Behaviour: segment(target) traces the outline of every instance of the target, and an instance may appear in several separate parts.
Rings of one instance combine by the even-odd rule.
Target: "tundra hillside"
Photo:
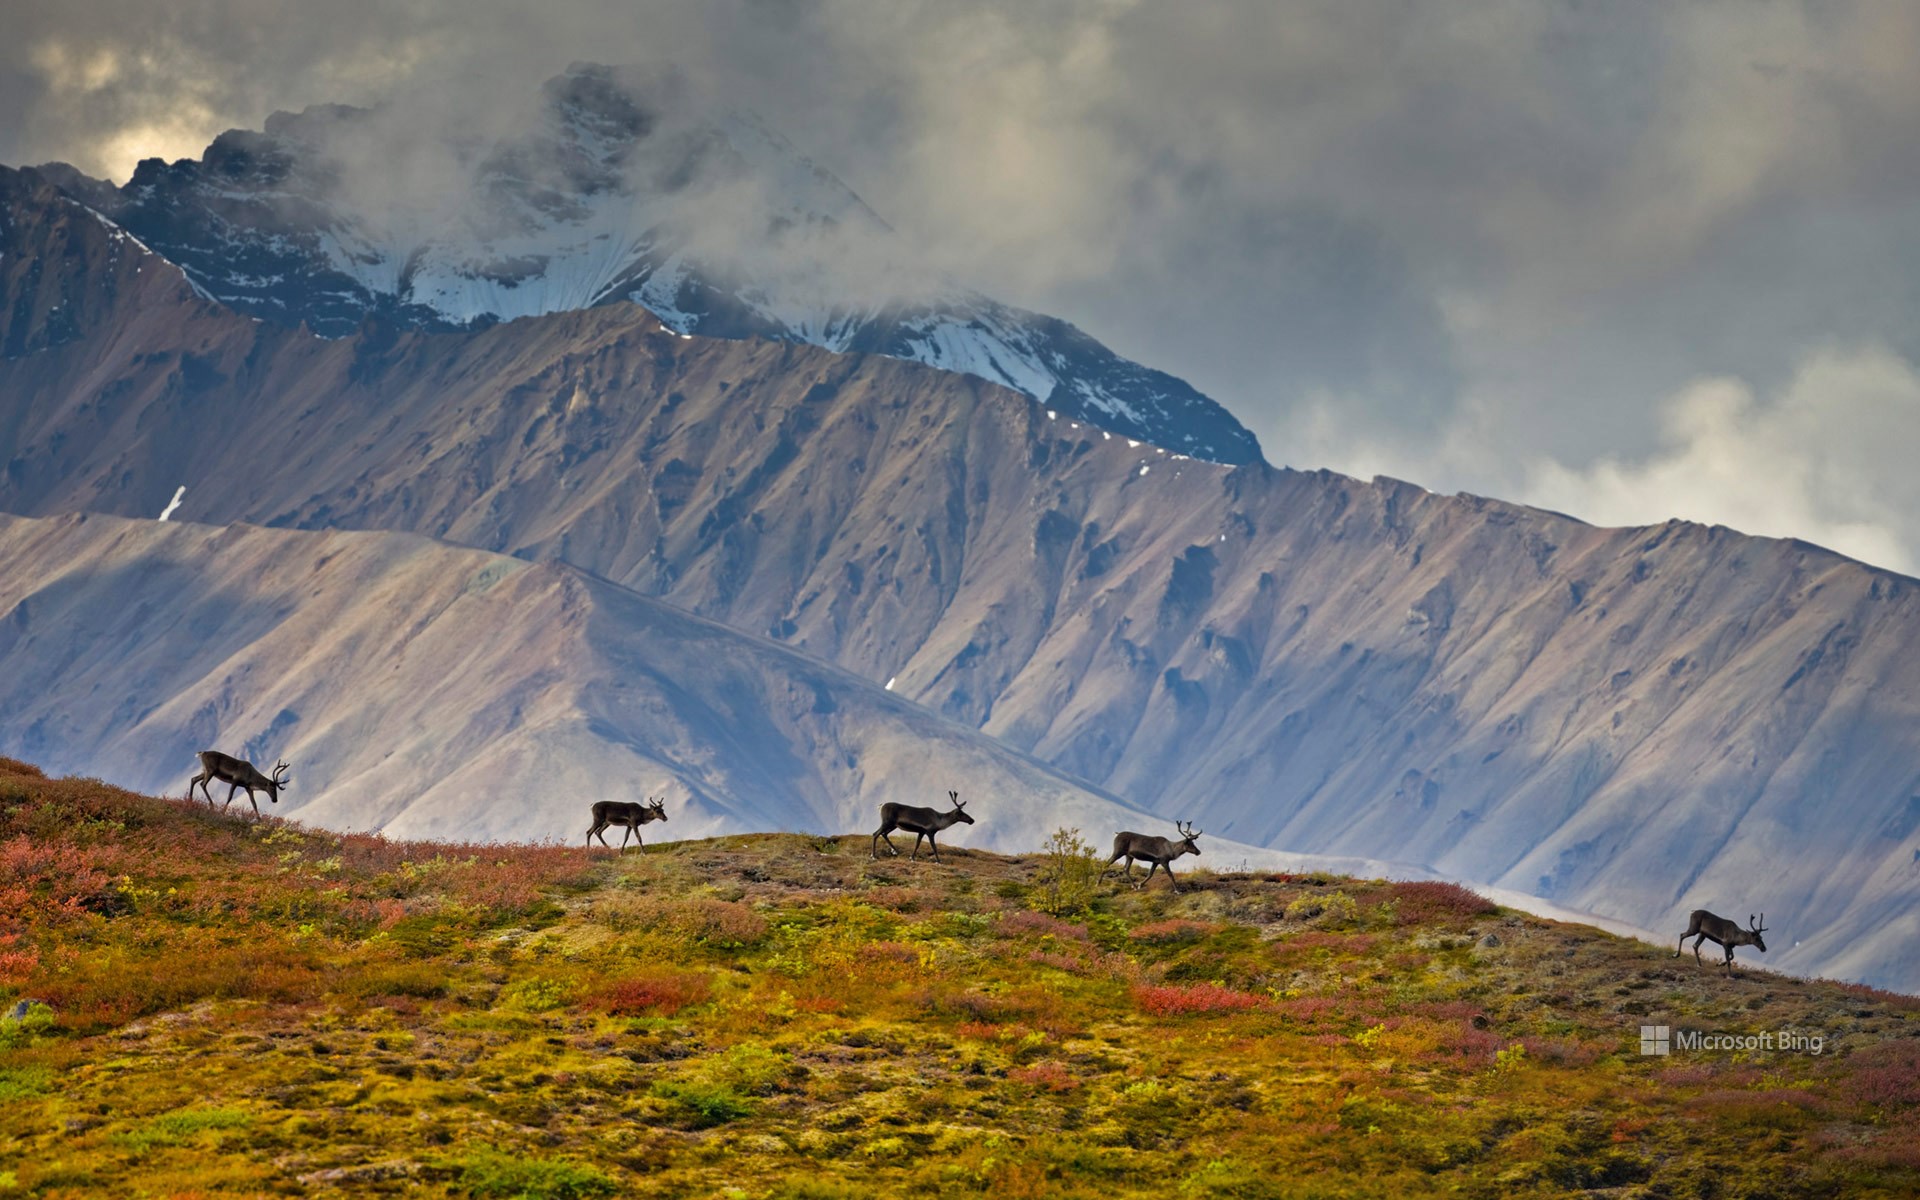
[[[1499,909],[1452,885],[1187,871],[1182,894],[1098,883],[1099,859],[1065,831],[1038,853],[1012,858],[952,848],[942,864],[870,859],[866,837],[755,836],[650,845],[639,855],[566,847],[405,843],[222,815],[0,760],[0,1005],[0,1126],[0,1195],[328,1195],[861,1197],[910,1195],[1219,1196],[1518,1194],[1905,1196],[1920,1188],[1920,1000],[1861,987],[1783,978],[1744,964],[1732,980],[1656,948]],[[1822,1035],[1824,1054],[1638,1053],[1646,1022],[1743,1034],[1790,1029]]]

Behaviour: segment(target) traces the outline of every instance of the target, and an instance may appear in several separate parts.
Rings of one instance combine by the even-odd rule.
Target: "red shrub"
[[[1396,902],[1396,918],[1399,925],[1412,925],[1462,920],[1491,913],[1498,908],[1490,900],[1458,884],[1438,881],[1419,881],[1392,885],[1391,893]]]
[[[1219,1014],[1241,1012],[1264,1007],[1269,1003],[1263,998],[1233,989],[1212,984],[1163,986],[1145,985],[1136,987],[1133,992],[1136,1003],[1143,1012],[1160,1017]]]
[[[1470,1068],[1476,1069],[1493,1066],[1499,1052],[1507,1048],[1507,1039],[1493,1031],[1474,1028],[1470,1025],[1463,1025],[1442,1041],[1438,1052],[1443,1056],[1457,1058]]]
[[[1085,959],[1064,954],[1050,953],[1035,949],[1027,954],[1027,961],[1036,965],[1048,967],[1075,975],[1084,975],[1088,973],[1090,964]]]
[[[1061,1093],[1077,1089],[1081,1085],[1059,1061],[1048,1060],[1010,1071],[1007,1077],[1011,1082],[1032,1086],[1040,1090]]]
[[[1344,1015],[1346,1009],[1331,997],[1316,995],[1271,1001],[1270,1007],[1281,1015],[1293,1021],[1308,1024],[1318,1023],[1332,1016]]]
[[[18,934],[0,934],[0,983],[16,985],[24,982],[40,964],[40,954],[38,948],[31,944],[18,946]]]
[[[1920,1128],[1911,1122],[1897,1122],[1877,1132],[1864,1144],[1844,1144],[1838,1151],[1838,1157],[1867,1166],[1898,1170],[1920,1170]],[[1851,1135],[1836,1134],[1824,1139],[1831,1145],[1842,1136],[1851,1143]]]
[[[1573,1040],[1535,1037],[1522,1037],[1521,1042],[1525,1048],[1529,1060],[1576,1067],[1589,1066],[1607,1053],[1610,1048],[1599,1044]]]
[[[1091,940],[1089,932],[1082,926],[1042,913],[1023,910],[1004,914],[995,925],[994,932],[1001,937],[1013,937],[1025,935],[1051,936],[1059,939],[1086,942]]]
[[[1870,1105],[1883,1109],[1909,1108],[1920,1104],[1920,1042],[1904,1039],[1868,1045],[1834,1067],[1836,1097],[1844,1103]]]
[[[1841,989],[1854,998],[1880,1004],[1899,1011],[1920,1011],[1920,996],[1890,991],[1859,983],[1840,983]]]
[[[1216,932],[1217,927],[1209,923],[1187,919],[1176,918],[1140,925],[1129,933],[1129,939],[1150,945],[1178,945],[1202,940]]]
[[[903,913],[911,913],[938,907],[937,897],[923,889],[900,886],[882,886],[868,889],[860,898],[877,907]]]
[[[1410,1011],[1416,1014],[1447,1021],[1472,1022],[1478,1017],[1484,1022],[1485,1012],[1483,1007],[1465,999],[1448,1001],[1419,1003],[1410,1006]]]
[[[928,1010],[960,1017],[965,1022],[988,1024],[1024,1023],[1056,1036],[1071,1036],[1080,1032],[1081,1024],[1069,1011],[1058,993],[1042,987],[1027,986],[1000,993],[991,993],[977,990],[955,991],[929,989],[916,996],[917,1003]]]
[[[1269,951],[1278,962],[1285,964],[1296,960],[1313,958],[1322,952],[1332,955],[1363,957],[1370,954],[1379,939],[1374,935],[1307,930],[1272,942]]]
[[[766,920],[747,903],[712,899],[697,899],[668,907],[663,913],[666,925],[703,943],[720,948],[735,948],[753,945],[763,939],[768,931]]]
[[[0,844],[0,922],[18,927],[57,922],[76,917],[91,909],[111,909],[119,901],[110,876],[96,867],[85,850],[69,843],[43,842],[21,835]]]
[[[1696,1111],[1704,1111],[1717,1117],[1761,1125],[1777,1125],[1783,1122],[1792,1123],[1800,1113],[1824,1114],[1830,1106],[1825,1099],[1802,1089],[1778,1088],[1763,1090],[1723,1090],[1704,1093],[1693,1100],[1689,1106]]]
[[[918,964],[920,952],[912,946],[895,941],[876,941],[861,945],[857,951],[859,958],[872,962],[902,964]]]
[[[804,1011],[823,1014],[834,1014],[845,1008],[845,1002],[837,998],[826,996],[799,996],[793,1002],[797,1009]]]
[[[710,981],[708,975],[692,973],[673,973],[630,977],[610,983],[588,998],[587,1003],[615,1016],[673,1015],[686,1008],[706,1001],[710,993]]]

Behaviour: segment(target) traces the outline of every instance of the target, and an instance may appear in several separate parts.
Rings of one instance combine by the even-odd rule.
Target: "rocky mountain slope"
[[[879,803],[944,801],[943,786],[961,790],[979,819],[947,836],[949,844],[1031,848],[1062,824],[1104,832],[1153,820],[981,736],[805,655],[690,616],[557,563],[538,565],[407,535],[210,527],[82,514],[41,520],[0,516],[0,678],[0,753],[28,754],[179,795],[202,747],[224,747],[267,765],[278,756],[293,761],[295,782],[276,809],[328,827],[469,840],[581,839],[591,801],[666,796],[670,823],[645,827],[647,839],[780,829],[827,833],[872,829]],[[1208,847],[1239,861],[1238,847]]]
[[[853,192],[751,114],[709,106],[680,79],[578,63],[548,84],[530,110],[484,130],[445,131],[442,116],[403,107],[373,111],[328,105],[269,118],[263,132],[234,130],[220,136],[200,160],[146,161],[121,189],[54,164],[40,174],[177,262],[208,296],[267,321],[344,337],[369,315],[416,328],[451,329],[624,301],[641,303],[677,332],[723,337],[769,337],[908,359],[1006,384],[1075,417],[1183,452],[1231,463],[1259,458],[1257,442],[1230,414],[1180,380],[1121,358],[1068,322],[1011,307],[916,269],[909,248]]]
[[[1197,462],[1091,428],[998,387],[881,356],[836,355],[796,343],[679,338],[637,309],[612,305],[453,335],[371,326],[332,342],[222,313],[179,285],[115,311],[106,292],[166,271],[99,224],[68,220],[85,251],[42,251],[32,285],[11,281],[1,338],[39,347],[0,364],[0,389],[20,400],[0,412],[0,510],[155,515],[184,483],[186,519],[414,531],[532,559],[562,560],[733,627],[799,647],[1139,804],[1246,842],[1417,863],[1676,933],[1690,907],[1770,914],[1779,966],[1920,986],[1920,755],[1916,583],[1807,546],[1685,524],[1617,531],[1475,497],[1439,497],[1402,483]],[[111,332],[61,343],[38,297],[91,291]]]

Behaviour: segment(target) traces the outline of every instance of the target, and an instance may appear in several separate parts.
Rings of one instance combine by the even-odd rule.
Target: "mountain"
[[[38,215],[21,206],[9,233],[41,267],[7,275],[0,337],[39,346],[0,365],[0,510],[155,515],[184,483],[183,519],[413,531],[534,560],[560,560],[681,608],[824,659],[1138,805],[1256,845],[1410,862],[1676,934],[1689,908],[1767,913],[1777,938],[1769,964],[1919,987],[1920,663],[1913,655],[1920,584],[1813,547],[1683,523],[1617,531],[1479,497],[1434,495],[1400,482],[1197,462],[1071,421],[1006,389],[907,362],[783,342],[678,337],[637,307],[611,305],[451,334],[368,325],[333,341],[224,313],[102,221]],[[40,313],[47,295],[86,296],[99,331],[80,341],[54,339]]]
[[[40,174],[174,261],[207,296],[263,320],[345,337],[370,315],[411,328],[446,330],[626,301],[643,304],[676,332],[733,338],[766,337],[913,360],[1013,387],[1069,416],[1182,453],[1235,464],[1259,458],[1257,440],[1224,409],[1180,380],[1124,359],[1065,321],[1008,306],[914,268],[911,249],[851,191],[749,112],[714,109],[672,76],[578,64],[546,85],[535,107],[487,129],[445,130],[446,118],[408,108],[370,110],[328,105],[269,117],[263,131],[229,130],[197,160],[146,160],[119,190],[55,163]]]
[[[650,841],[779,828],[823,833],[873,829],[881,802],[916,797],[930,804],[955,787],[979,818],[949,835],[948,844],[1031,848],[1061,824],[1104,832],[1153,819],[841,670],[641,597],[558,563],[534,564],[407,535],[222,528],[84,514],[40,520],[0,516],[0,678],[0,748],[179,795],[202,747],[226,747],[262,763],[290,759],[295,781],[276,810],[327,826],[460,840],[581,838],[591,801],[666,796],[670,823],[644,830]],[[1230,844],[1209,848],[1236,861],[1245,853]]]

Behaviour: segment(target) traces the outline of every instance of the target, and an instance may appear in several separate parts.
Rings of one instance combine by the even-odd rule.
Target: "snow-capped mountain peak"
[[[908,245],[847,186],[750,111],[707,104],[685,80],[669,73],[577,63],[544,86],[530,109],[507,118],[331,105],[272,115],[262,130],[221,134],[200,160],[146,161],[121,190],[65,173],[49,176],[178,263],[206,293],[253,316],[337,337],[371,316],[424,328],[462,328],[622,301],[644,305],[677,333],[726,337],[763,336],[909,359],[982,377],[1126,436],[1228,463],[1258,458],[1257,442],[1228,412],[1179,380],[1123,359],[1068,323],[1001,303],[919,269]]]

